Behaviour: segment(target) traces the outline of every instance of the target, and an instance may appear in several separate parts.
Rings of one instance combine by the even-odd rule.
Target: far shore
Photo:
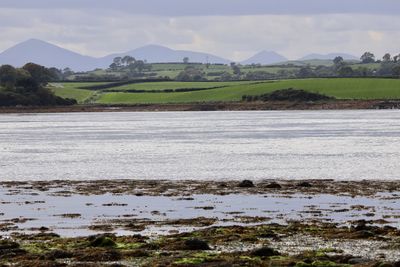
[[[22,106],[14,107],[0,107],[0,113],[58,113],[81,112],[152,112],[183,111],[225,111],[278,110],[350,110],[357,109],[361,110],[366,109],[400,109],[400,100],[329,100],[331,101],[303,102],[277,101],[261,102],[220,102],[198,103],[161,104],[145,104],[123,105],[85,105],[63,106],[39,107],[26,107]]]

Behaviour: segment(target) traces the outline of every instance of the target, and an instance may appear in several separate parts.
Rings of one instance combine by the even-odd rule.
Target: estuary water
[[[238,179],[326,179],[349,180],[376,179],[400,179],[400,110],[369,110],[365,111],[254,111],[232,112],[159,112],[111,113],[0,114],[0,180],[45,180],[64,179],[79,180],[102,179],[200,179],[205,180]]]

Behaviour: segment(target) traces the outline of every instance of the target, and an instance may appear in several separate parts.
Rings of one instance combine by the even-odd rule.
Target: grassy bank
[[[240,101],[243,95],[258,95],[268,93],[279,89],[292,88],[303,89],[312,92],[320,93],[340,99],[400,99],[400,79],[345,78],[341,79],[303,79],[257,82],[198,82],[194,83],[180,82],[167,82],[141,83],[121,86],[108,89],[115,92],[99,91],[95,92],[87,90],[78,89],[88,84],[86,83],[65,83],[53,88],[57,95],[64,97],[69,97],[74,98],[81,102],[88,98],[94,93],[99,94],[96,98],[96,103],[105,104],[137,104],[160,103],[181,103],[204,102],[227,101]],[[163,92],[163,90],[190,89],[205,89],[200,91],[178,92]],[[137,93],[125,92],[129,90],[136,90],[161,91],[159,92],[143,92]]]

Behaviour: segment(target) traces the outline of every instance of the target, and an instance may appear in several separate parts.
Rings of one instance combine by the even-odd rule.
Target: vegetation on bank
[[[270,93],[265,94],[257,96],[245,96],[247,95],[242,96],[242,100],[251,102],[252,101],[314,101],[329,100],[333,100],[333,97],[326,96],[322,94],[310,92],[303,90],[289,88],[287,89],[277,90]]]
[[[53,78],[51,70],[33,63],[29,63],[20,68],[15,68],[9,65],[4,65],[0,67],[0,106],[15,106],[19,105],[24,106],[42,106],[65,105],[72,105],[77,103],[76,99],[68,98],[64,98],[57,96],[50,90],[46,86],[48,82]]]

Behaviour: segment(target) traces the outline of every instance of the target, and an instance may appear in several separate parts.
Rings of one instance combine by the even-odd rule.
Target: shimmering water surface
[[[327,178],[359,180],[364,179],[400,179],[400,111],[311,111],[191,112],[135,113],[92,113],[0,115],[0,180],[99,179],[218,179],[261,179],[265,178],[296,179],[323,179]]]

